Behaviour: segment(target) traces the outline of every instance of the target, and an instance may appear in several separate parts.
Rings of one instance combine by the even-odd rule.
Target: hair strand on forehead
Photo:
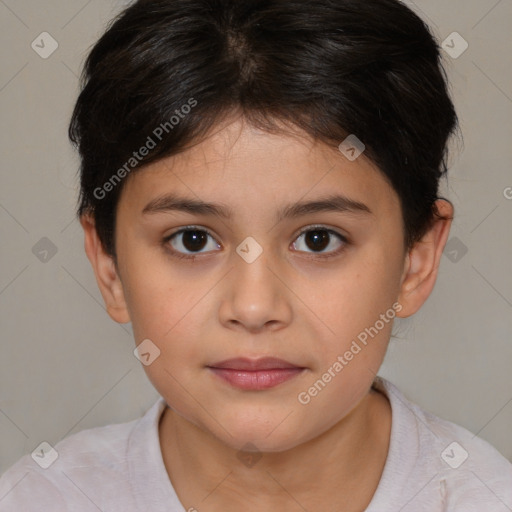
[[[279,134],[278,122],[292,124],[315,139],[336,147],[352,133],[365,144],[365,156],[374,162],[400,197],[404,229],[404,248],[409,248],[423,235],[434,218],[440,178],[447,173],[447,142],[458,126],[438,43],[425,23],[412,10],[398,0],[314,0],[138,0],[121,12],[90,51],[82,72],[82,86],[69,126],[69,138],[78,148],[81,160],[78,216],[88,212],[94,217],[98,235],[107,252],[115,256],[115,212],[126,179],[145,165],[184,151],[199,140],[231,112],[239,112],[254,126]]]

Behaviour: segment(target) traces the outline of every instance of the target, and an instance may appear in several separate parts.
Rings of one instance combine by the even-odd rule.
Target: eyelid
[[[326,225],[318,224],[314,224],[301,228],[297,233],[293,235],[294,239],[303,234],[309,231],[317,229],[322,229],[334,234],[340,237],[344,241],[348,243],[348,238],[334,229]],[[204,231],[218,242],[216,236],[207,228],[202,226],[196,225],[188,225],[182,227],[175,231],[165,237],[165,241],[167,241],[172,237],[178,234],[189,230],[193,230]]]
[[[210,251],[206,253],[185,253],[178,251],[171,247],[169,247],[169,243],[173,238],[181,233],[188,231],[198,231],[205,232],[209,236],[215,241],[217,245],[221,245],[218,241],[216,235],[211,231],[207,228],[199,225],[187,225],[181,227],[175,231],[165,236],[162,240],[162,245],[166,251],[171,257],[179,259],[184,259],[192,261],[199,257],[206,256],[215,251]]]
[[[351,243],[348,237],[337,231],[337,229],[331,228],[325,225],[317,224],[313,224],[305,227],[294,236],[294,242],[299,237],[310,231],[318,230],[322,230],[337,237],[342,243],[341,247],[335,250],[325,253],[319,253],[304,251],[297,251],[303,257],[307,259],[320,260],[327,260],[341,256]]]
[[[212,238],[218,245],[222,245],[218,241],[216,235],[211,231],[207,228],[199,225],[186,225],[188,226],[183,226],[163,238],[163,243],[166,244],[174,237],[179,234],[188,231],[199,231],[204,232]],[[197,253],[198,256],[202,253]],[[178,253],[181,254],[183,253]]]
[[[310,231],[314,231],[316,229],[320,230],[324,230],[330,233],[332,233],[339,237],[348,244],[348,239],[346,236],[339,232],[334,228],[332,228],[326,225],[318,224],[307,225],[304,229],[303,227],[296,235],[293,236],[297,237],[305,233]]]
[[[312,224],[304,227],[297,233],[293,235],[293,242],[302,235],[310,231],[319,230],[323,230],[338,237],[342,241],[343,245],[340,249],[326,253],[304,252],[310,257],[327,259],[328,258],[338,256],[350,242],[347,237],[333,228],[320,224]],[[214,234],[208,229],[208,228],[197,225],[186,225],[188,226],[183,226],[163,238],[163,245],[167,245],[170,240],[177,235],[183,232],[194,230],[204,232],[212,238],[219,245],[221,245]],[[193,260],[199,256],[208,254],[216,251],[210,251],[206,253],[183,253],[172,249],[168,249],[174,257],[181,259],[189,259]],[[296,251],[300,253],[305,251]]]
[[[213,238],[216,239],[216,237],[209,229],[202,226],[196,225],[186,225],[188,226],[183,226],[181,227],[177,230],[166,236],[165,239],[168,240],[173,236],[179,234],[179,233],[191,230],[201,231],[205,232]]]

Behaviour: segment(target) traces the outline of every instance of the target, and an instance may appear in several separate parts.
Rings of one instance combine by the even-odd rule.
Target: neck
[[[241,508],[248,512],[264,510],[273,511],[299,510],[298,504],[308,510],[319,510],[320,506],[351,511],[364,509],[369,504],[381,477],[388,451],[391,425],[391,410],[387,397],[372,388],[350,413],[327,431],[311,440],[285,451],[260,453],[246,453],[241,460],[239,451],[225,445],[211,434],[203,430],[168,408],[162,416],[159,427],[160,441],[164,462],[171,481],[180,500],[187,510],[195,508],[202,511],[231,510]]]

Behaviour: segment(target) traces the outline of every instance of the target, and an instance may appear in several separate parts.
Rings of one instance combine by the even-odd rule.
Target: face
[[[128,179],[118,205],[116,236],[120,290],[115,299],[118,313],[110,313],[118,322],[126,309],[126,321],[131,320],[137,345],[146,339],[153,358],[157,347],[161,354],[144,368],[151,382],[176,413],[236,450],[250,442],[263,452],[289,449],[322,434],[352,411],[367,393],[385,354],[394,318],[403,307],[398,303],[409,260],[403,245],[403,227],[398,197],[375,167],[363,155],[351,162],[337,150],[298,136],[270,135],[236,120],[186,152],[151,165]],[[221,362],[242,357],[247,364],[263,358],[279,358],[273,369],[252,371],[236,362],[221,370]],[[292,208],[300,203],[320,203],[309,207]],[[324,203],[336,196],[346,199]]]

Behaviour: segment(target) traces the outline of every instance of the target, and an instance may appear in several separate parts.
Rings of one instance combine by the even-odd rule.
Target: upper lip
[[[298,366],[281,359],[270,357],[265,357],[256,359],[244,358],[235,358],[222,361],[208,366],[211,368],[218,368],[238,370],[253,371],[273,369],[296,368],[302,368]]]

